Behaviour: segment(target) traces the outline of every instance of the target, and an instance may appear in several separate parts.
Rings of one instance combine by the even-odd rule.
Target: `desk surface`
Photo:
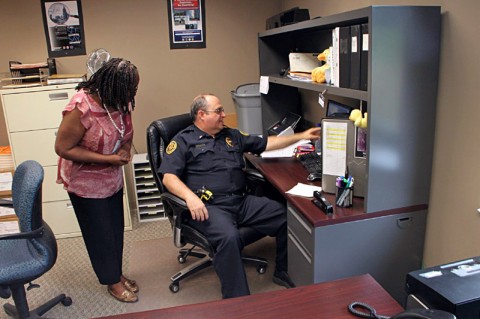
[[[342,208],[334,206],[334,214],[328,216],[312,203],[311,198],[307,198],[286,194],[285,192],[293,187],[299,182],[312,185],[321,186],[321,181],[311,182],[306,181],[308,174],[299,161],[294,158],[263,158],[250,154],[246,154],[247,161],[260,171],[260,172],[297,210],[301,211],[306,219],[315,227],[340,223],[348,221],[352,221],[378,217],[406,212],[416,211],[427,208],[421,205],[413,207],[407,207],[403,208],[365,214],[364,211],[364,202],[362,198],[354,198],[353,208]],[[335,204],[335,194],[324,194],[330,203]]]
[[[369,274],[339,280],[295,288],[274,291],[236,298],[155,310],[104,317],[114,319],[160,319],[164,318],[173,319],[211,319],[224,318],[235,319],[246,318],[260,318],[264,319],[273,318],[277,319],[288,318],[322,318],[351,319],[358,318],[348,313],[347,305],[354,301],[364,302],[375,308],[380,315],[391,316],[404,310]]]

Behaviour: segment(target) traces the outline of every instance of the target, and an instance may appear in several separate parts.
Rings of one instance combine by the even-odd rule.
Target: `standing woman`
[[[57,182],[63,184],[71,200],[93,268],[101,285],[108,285],[108,291],[113,297],[122,302],[136,302],[139,288],[135,281],[127,278],[123,275],[122,266],[124,239],[123,176],[122,166],[131,160],[131,148],[133,133],[131,114],[135,106],[135,97],[139,81],[139,74],[135,65],[121,58],[112,58],[86,81],[78,84],[75,94],[62,112],[63,118],[58,131],[55,144],[55,151],[59,155],[58,176]]]

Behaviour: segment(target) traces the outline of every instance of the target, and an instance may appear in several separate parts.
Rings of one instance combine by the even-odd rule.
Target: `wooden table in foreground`
[[[111,316],[101,318],[120,319],[214,319],[226,318],[230,319],[251,318],[271,319],[311,318],[348,319],[358,318],[349,313],[347,308],[350,303],[357,301],[366,303],[376,309],[378,315],[392,316],[404,310],[369,274],[349,278],[290,289],[279,290],[242,297],[189,305]],[[181,294],[177,294],[180,299]]]

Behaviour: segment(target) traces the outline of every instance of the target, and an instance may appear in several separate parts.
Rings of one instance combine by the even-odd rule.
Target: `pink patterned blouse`
[[[114,166],[106,164],[95,164],[75,162],[61,158],[59,158],[58,167],[57,183],[64,184],[64,188],[69,192],[85,198],[105,198],[114,194],[123,187],[123,175],[121,166]],[[91,97],[82,90],[79,90],[72,98],[63,111],[62,115],[76,108],[82,112],[81,121],[82,125],[87,129],[80,143],[80,146],[97,153],[104,154],[111,154],[115,146],[121,135],[112,122],[104,108],[100,105]],[[125,128],[124,136],[120,145],[124,145],[127,141],[131,141],[133,136],[133,129],[131,119],[131,114],[123,114],[119,111],[111,112],[110,113],[117,127],[121,128],[120,115],[122,117]]]

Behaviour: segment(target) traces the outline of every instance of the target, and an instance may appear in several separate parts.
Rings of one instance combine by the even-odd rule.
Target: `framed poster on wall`
[[[206,32],[205,23],[205,11],[204,0],[167,0],[168,8],[170,47],[172,49],[199,48],[206,48],[206,40],[205,36]]]
[[[86,53],[81,4],[80,0],[63,1],[49,0],[41,0],[44,26],[49,58],[68,56],[86,55]]]

